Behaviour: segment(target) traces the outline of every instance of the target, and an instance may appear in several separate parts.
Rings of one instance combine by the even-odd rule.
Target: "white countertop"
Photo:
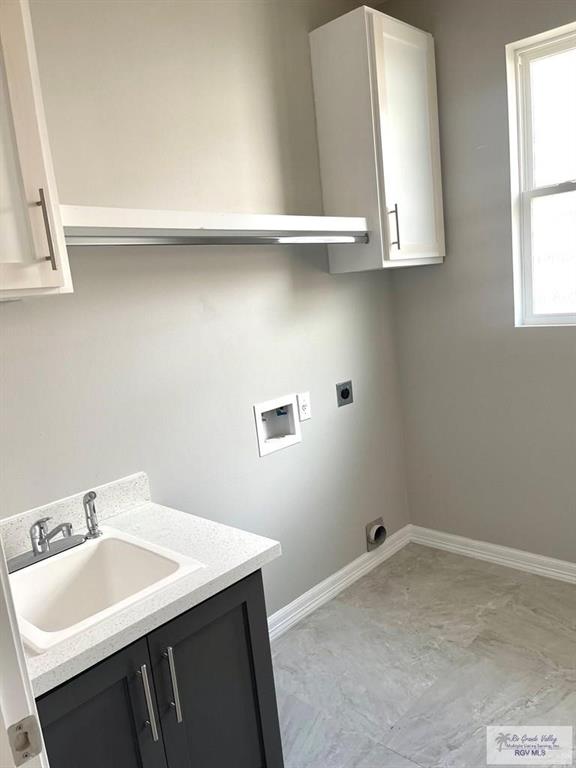
[[[116,529],[198,560],[205,566],[168,585],[76,636],[41,654],[36,654],[26,648],[27,663],[35,694],[39,696],[83,671],[253,572],[280,555],[280,546],[278,542],[193,515],[147,501],[106,519],[107,528]]]

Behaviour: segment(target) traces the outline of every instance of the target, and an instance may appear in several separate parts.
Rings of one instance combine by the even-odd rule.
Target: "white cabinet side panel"
[[[367,217],[370,242],[366,245],[344,246],[329,246],[330,270],[338,273],[382,268],[382,237],[372,103],[369,52],[365,9],[360,8],[312,32],[310,38],[324,209],[326,215],[356,215]]]

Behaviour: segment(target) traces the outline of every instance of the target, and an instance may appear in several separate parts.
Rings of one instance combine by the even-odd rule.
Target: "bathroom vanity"
[[[48,756],[54,768],[138,768],[281,768],[283,764],[261,571],[262,566],[281,553],[277,542],[150,502],[147,477],[142,473],[96,489],[103,535],[26,567],[11,575],[13,593]],[[85,527],[81,494],[0,522],[0,533],[9,556],[21,556],[29,544],[28,533],[38,520],[50,517],[57,526],[72,526],[77,534]]]
[[[37,704],[49,759],[56,768],[119,766],[123,768],[174,768],[194,767],[276,768],[283,765],[261,575],[258,571],[162,626],[37,700]]]

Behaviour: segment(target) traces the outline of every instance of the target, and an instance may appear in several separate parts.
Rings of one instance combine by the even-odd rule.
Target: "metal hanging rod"
[[[99,235],[72,235],[66,234],[66,244],[70,246],[96,246],[100,245],[115,246],[144,246],[165,245],[170,246],[203,245],[276,245],[351,244],[367,244],[369,239],[367,233],[316,235],[301,235],[289,234],[267,235],[233,234],[224,235],[219,233],[212,235],[161,236],[116,236],[103,234]]]
[[[174,211],[75,206],[59,206],[67,244],[71,246],[108,245],[112,246],[149,245],[298,245],[321,244],[364,244],[368,242],[368,229],[366,219],[362,217],[310,216],[293,215],[197,213],[186,211]]]

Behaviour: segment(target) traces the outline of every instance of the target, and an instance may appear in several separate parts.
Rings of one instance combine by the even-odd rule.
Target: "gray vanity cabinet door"
[[[169,768],[282,768],[283,764],[266,615],[261,575],[257,572],[155,631],[148,636],[167,760]],[[179,707],[175,706],[177,688]]]
[[[51,768],[167,768],[161,734],[158,732],[158,740],[154,741],[151,728],[145,722],[150,719],[141,669],[144,664],[149,675],[151,701],[157,722],[157,712],[146,639],[142,639],[112,656],[37,700],[37,706]]]

